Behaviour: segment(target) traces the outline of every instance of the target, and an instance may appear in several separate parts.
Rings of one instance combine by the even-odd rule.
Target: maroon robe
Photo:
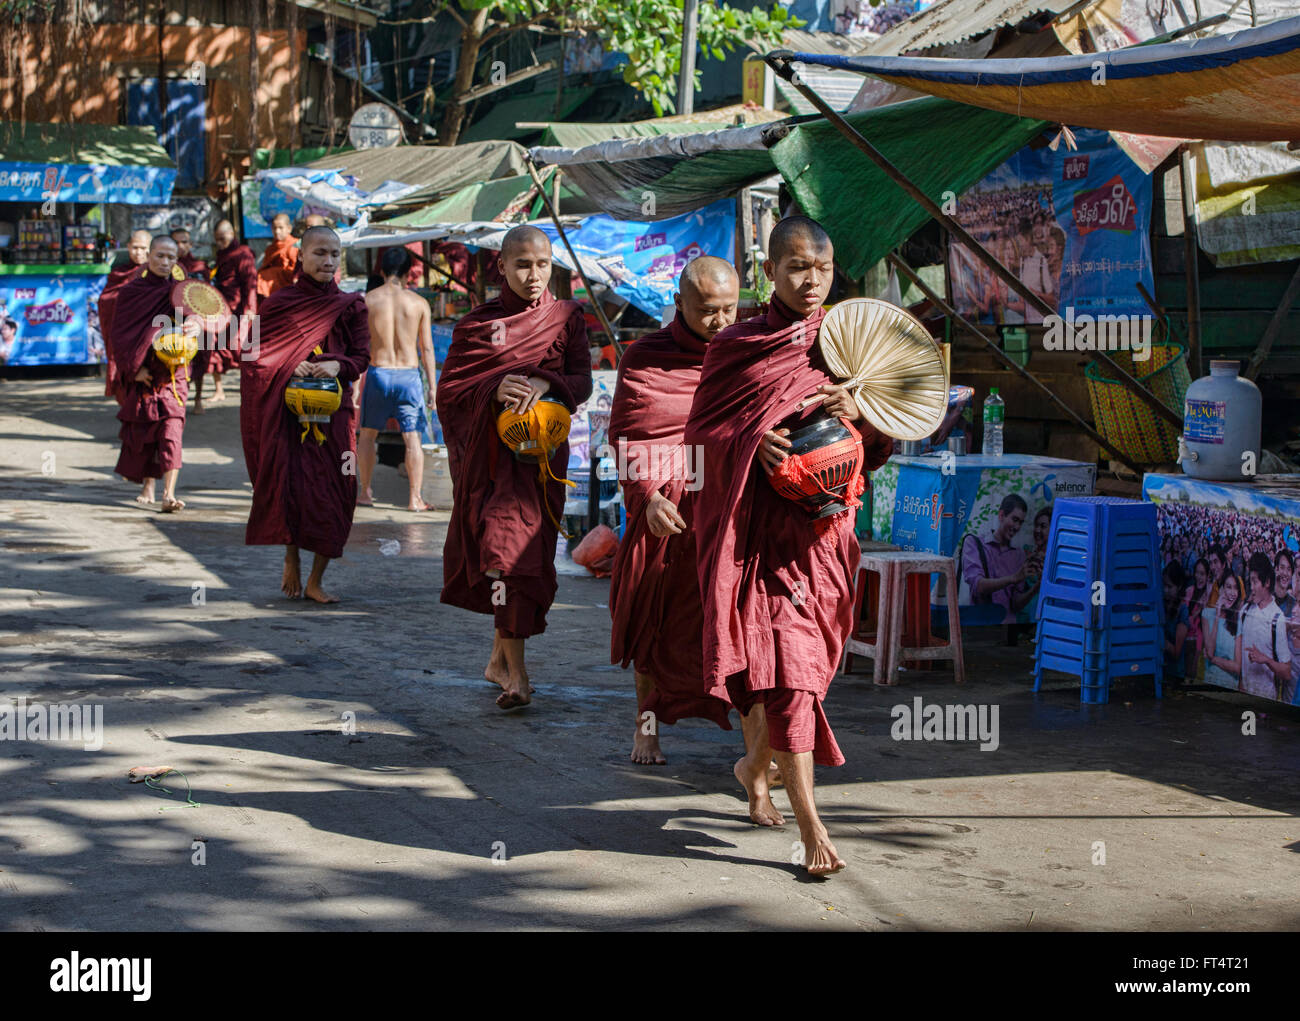
[[[851,510],[814,523],[800,505],[775,493],[756,457],[762,435],[796,413],[798,404],[830,379],[815,343],[823,310],[801,320],[775,298],[767,313],[721,331],[708,345],[702,376],[685,431],[686,442],[705,448],[703,485],[693,502],[704,616],[703,647],[706,686],[717,695],[725,689],[742,714],[758,701],[765,702],[772,749],[791,752],[812,751],[818,764],[837,765],[844,761],[821,706],[851,630],[855,577],[860,555]],[[893,442],[861,420],[854,425],[863,435],[865,471],[886,461]],[[803,419],[817,412],[817,405],[797,414]]]
[[[177,262],[187,278],[199,279],[206,283],[209,282],[209,270],[205,261],[195,257],[192,253],[178,258]]]
[[[232,313],[232,323],[224,342],[209,351],[201,351],[195,362],[198,376],[206,372],[218,374],[240,366],[241,358],[241,344],[247,333],[247,318],[257,313],[257,265],[253,252],[244,244],[234,243],[228,248],[217,252],[215,268],[213,272],[212,283],[226,301]]]
[[[292,285],[267,298],[261,309],[258,356],[242,362],[240,420],[247,469],[253,488],[253,500],[246,531],[246,545],[293,545],[333,559],[342,556],[354,515],[357,490],[355,432],[352,427],[352,384],[369,365],[369,328],[364,296],[340,291],[334,280],[322,285],[304,274]],[[294,368],[303,361],[339,361],[338,379],[343,385],[342,404],[326,424],[319,425],[326,439],[320,444],[310,430],[304,439],[301,425],[283,401]],[[324,353],[313,354],[318,345]]]
[[[99,321],[106,354],[106,373],[105,396],[117,396],[117,366],[113,354],[111,333],[118,294],[122,287],[133,278],[141,275],[146,267],[129,262],[125,265],[111,270],[99,297],[98,304]]]
[[[175,281],[135,267],[131,279],[116,292],[112,320],[113,339],[112,356],[116,369],[122,449],[114,472],[137,484],[149,478],[159,478],[168,470],[181,468],[182,441],[189,376],[187,366],[177,367],[174,384],[171,370],[156,356],[151,343],[158,332],[154,321],[160,316],[170,319],[175,315],[170,296]],[[142,365],[151,372],[152,382],[148,384],[134,380]]]
[[[683,435],[708,345],[689,329],[678,314],[668,326],[636,341],[621,357],[608,437],[618,459],[628,522],[614,561],[610,595],[612,663],[635,664],[636,670],[655,679],[653,691],[640,710],[653,712],[660,722],[671,724],[684,717],[704,717],[729,730],[729,701],[705,691],[701,643],[703,611],[700,599],[695,534],[690,524],[691,505],[699,480],[699,461],[688,459]],[[675,504],[688,525],[683,534],[655,537],[647,526],[645,508],[655,491]]]
[[[493,616],[503,638],[526,638],[542,632],[557,589],[554,563],[558,531],[552,520],[562,517],[566,487],[550,479],[545,484],[545,508],[538,464],[516,461],[497,434],[496,420],[501,408],[494,395],[505,375],[538,376],[550,381],[550,393],[561,399],[572,413],[592,390],[589,344],[579,304],[557,299],[547,290],[531,306],[507,287],[499,297],[476,308],[458,322],[437,386],[437,411],[447,445],[455,499],[444,549],[444,582],[440,602]],[[557,448],[549,464],[553,476],[563,480],[568,466],[568,443]],[[486,572],[494,570],[505,583],[503,599],[493,599],[493,581]]]

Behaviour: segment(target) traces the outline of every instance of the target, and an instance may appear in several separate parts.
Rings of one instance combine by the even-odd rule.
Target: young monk
[[[246,534],[246,545],[285,545],[282,591],[290,598],[305,597],[318,603],[338,602],[321,584],[329,560],[341,557],[351,527],[356,500],[355,435],[351,425],[352,384],[369,365],[369,331],[364,295],[341,292],[333,278],[342,256],[338,234],[326,227],[308,229],[302,240],[302,272],[295,283],[268,298],[260,311],[257,356],[242,362],[240,420],[246,463],[254,493]],[[333,377],[342,383],[341,406],[320,429],[324,439],[305,429],[284,403],[285,392],[292,377]],[[315,557],[305,589],[301,580],[300,548],[311,551]]]
[[[498,415],[506,406],[524,414],[547,392],[561,399],[571,413],[591,394],[591,366],[584,318],[577,302],[555,299],[547,288],[553,270],[550,240],[537,228],[525,225],[507,232],[497,263],[507,282],[499,297],[476,308],[458,322],[437,389],[437,410],[446,440],[455,499],[444,550],[444,585],[439,601],[494,617],[497,632],[484,677],[503,688],[496,705],[505,710],[529,704],[531,691],[524,659],[524,640],[545,630],[546,614],[558,589],[554,561],[566,487],[553,480],[539,481],[539,465],[516,460],[502,443],[495,428]],[[568,443],[557,448],[548,466],[554,478],[564,479],[568,461]]]
[[[708,718],[729,731],[729,700],[707,692],[703,680],[701,633],[703,624],[696,559],[695,536],[689,525],[689,503],[699,483],[699,453],[685,448],[683,434],[710,339],[736,320],[740,283],[731,263],[706,255],[689,262],[680,275],[675,317],[669,325],[636,341],[621,357],[608,437],[618,461],[628,523],[614,560],[610,596],[612,662],[634,666],[638,711],[630,760],[645,764],[664,764],[657,727],[688,717]]]
[[[199,279],[206,283],[209,279],[209,272],[206,262],[193,255],[192,250],[192,242],[190,232],[184,228],[176,228],[170,232],[170,236],[176,242],[178,250],[177,264],[187,278]]]
[[[182,438],[185,421],[188,375],[185,367],[178,368],[175,375],[157,356],[152,346],[162,320],[175,320],[170,294],[175,281],[172,271],[177,259],[177,244],[165,234],[153,238],[147,252],[146,268],[118,290],[113,318],[113,356],[117,367],[121,452],[114,472],[142,486],[137,502],[149,506],[155,502],[155,481],[161,477],[165,483],[161,511],[172,514],[186,505],[174,495],[182,458]],[[198,335],[197,321],[183,325],[184,332]]]
[[[238,242],[232,224],[227,220],[221,220],[214,229],[214,240],[217,249],[212,284],[221,293],[234,317],[227,342],[201,351],[195,361],[195,413],[203,413],[203,378],[206,372],[213,374],[215,387],[211,402],[220,403],[226,398],[222,376],[225,372],[240,366],[240,347],[247,333],[247,324],[257,311],[257,273],[255,257],[247,245]]]
[[[116,396],[118,383],[116,362],[113,356],[112,338],[111,333],[118,292],[133,278],[141,275],[147,262],[151,238],[147,230],[139,230],[132,233],[129,239],[126,257],[120,257],[113,265],[98,300],[99,321],[106,354],[106,371],[105,396]]]
[[[764,271],[775,286],[769,312],[718,333],[710,343],[685,433],[685,441],[705,449],[703,484],[693,503],[704,619],[704,666],[706,682],[719,696],[724,690],[744,717],[763,709],[767,732],[746,730],[768,740],[781,772],[800,831],[802,862],[811,875],[827,875],[845,867],[815,809],[812,764],[839,765],[844,761],[821,705],[851,629],[855,573],[859,558],[851,510],[814,522],[802,506],[779,495],[765,478],[787,455],[788,418],[807,418],[820,410],[850,421],[863,437],[865,471],[883,464],[893,443],[864,422],[849,392],[828,377],[815,342],[833,275],[833,250],[829,237],[815,221],[793,216],[779,222],[771,234]],[[751,816],[779,818],[766,791],[769,748],[747,743],[747,753],[734,770],[749,796]],[[800,413],[797,405],[814,394],[822,399]]]
[[[297,239],[293,237],[290,217],[284,213],[279,213],[273,218],[272,225],[273,239],[265,250],[258,270],[257,291],[258,298],[264,298],[292,284],[298,270],[299,254]]]

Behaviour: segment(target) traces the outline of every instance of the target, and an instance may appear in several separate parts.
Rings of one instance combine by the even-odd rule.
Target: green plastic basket
[[[1121,383],[1106,375],[1104,367],[1096,360],[1089,362],[1085,370],[1096,428],[1109,442],[1133,461],[1145,464],[1162,464],[1176,461],[1180,429],[1163,419]],[[1111,358],[1150,390],[1168,407],[1182,416],[1186,391],[1191,382],[1184,345],[1165,339],[1153,343],[1149,360],[1135,363],[1131,351],[1109,352]]]

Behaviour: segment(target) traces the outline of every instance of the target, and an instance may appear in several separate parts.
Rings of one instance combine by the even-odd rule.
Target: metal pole
[[[1201,356],[1201,328],[1196,200],[1195,195],[1195,177],[1191,154],[1184,144],[1180,153],[1180,187],[1183,209],[1185,276],[1188,329],[1188,357],[1194,379],[1202,375]]]
[[[958,313],[926,285],[920,277],[895,254],[891,252],[886,257],[894,267],[920,289],[927,299],[952,320],[960,324],[986,343],[995,356],[1011,369],[1028,380],[1045,394],[1048,399],[1104,449],[1114,454],[1115,458],[1139,475],[1143,475],[1143,469],[1121,452],[1068,406],[1042,382],[1007,355],[996,342]]]
[[[525,164],[565,247],[576,272],[582,280],[592,306],[617,355],[617,344],[615,332],[604,311],[603,306],[596,296],[567,237],[565,230],[531,159],[526,157]]]
[[[774,71],[791,82],[845,138],[861,151],[930,215],[937,220],[1011,288],[1044,316],[1056,314],[1055,310],[1024,284],[959,224],[949,216],[869,142],[801,80],[790,65],[794,55],[791,51],[781,50],[767,54],[765,59]],[[1182,418],[1102,351],[1095,351],[1096,358],[1116,376],[1118,381],[1174,426],[1181,429],[1183,424]]]
[[[678,94],[679,92],[678,114],[693,114],[695,58],[697,47],[698,0],[684,0],[682,42]]]

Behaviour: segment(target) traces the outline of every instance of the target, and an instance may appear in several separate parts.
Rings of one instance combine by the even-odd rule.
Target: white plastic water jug
[[[1210,367],[1210,374],[1191,383],[1185,397],[1184,431],[1180,441],[1180,461],[1184,472],[1192,477],[1225,481],[1248,481],[1255,474],[1260,456],[1262,397],[1256,384],[1238,375],[1240,362],[1236,360],[1213,360]]]

